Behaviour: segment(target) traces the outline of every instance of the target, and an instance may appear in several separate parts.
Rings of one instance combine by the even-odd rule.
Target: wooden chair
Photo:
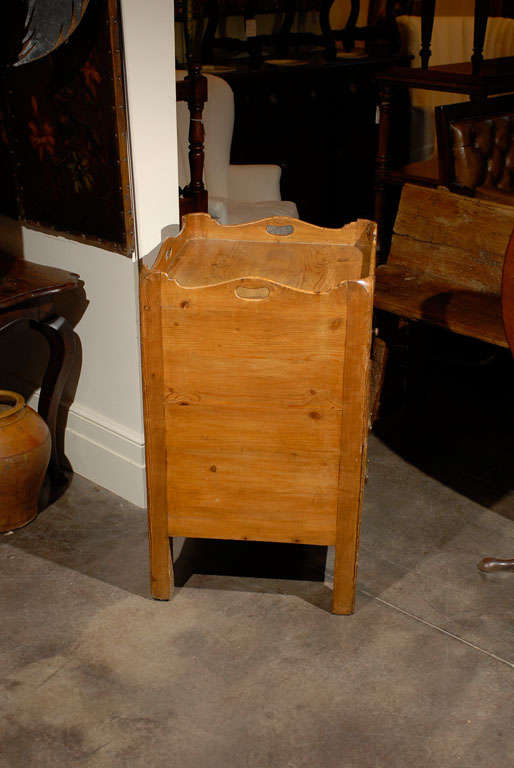
[[[280,33],[278,52],[283,55],[287,54],[289,47],[297,45],[302,46],[322,46],[333,55],[335,55],[335,38],[331,29],[329,16],[334,0],[286,0],[284,17]],[[318,13],[320,28],[320,33],[312,32],[293,32],[292,29],[297,12],[307,12],[314,11]],[[359,0],[352,0],[352,6],[350,16],[350,23],[354,25],[358,15]]]
[[[505,252],[514,224],[514,207],[455,194],[441,188],[435,189],[408,184],[404,186],[395,223],[390,253],[387,263],[377,268],[375,308],[408,320],[419,320],[502,347],[508,347],[501,313],[501,282]]]
[[[253,59],[261,58],[263,47],[267,46],[278,47],[287,34],[289,0],[224,0],[207,0],[206,7],[207,22],[202,40],[202,63],[213,63],[216,50],[231,56],[246,53]],[[221,21],[232,16],[238,16],[243,17],[246,35],[244,39],[235,37],[221,36],[215,37]],[[264,14],[278,14],[282,19],[279,32],[267,34],[257,34],[256,21],[256,16]]]
[[[508,204],[514,205],[514,95],[486,99],[484,104],[464,103],[438,106],[435,111],[439,162],[439,176],[441,184],[456,192],[491,199]]]
[[[373,37],[376,30],[358,29],[356,25],[360,10],[360,0],[350,0],[350,12],[344,29],[332,30],[330,22],[330,12],[335,0],[207,0],[206,7],[207,22],[202,42],[202,59],[204,63],[212,63],[215,50],[225,51],[228,55],[235,55],[246,52],[254,59],[261,57],[264,48],[273,49],[281,56],[286,56],[292,46],[301,46],[306,48],[323,46],[329,56],[335,56],[336,50],[335,39],[342,40],[345,48],[352,48],[356,38],[365,39]],[[232,15],[241,15],[244,19],[247,35],[246,39],[216,36],[221,20]],[[249,26],[257,15],[276,14],[278,23],[277,30],[269,34],[258,34],[256,29]],[[320,31],[293,31],[294,22],[298,15],[313,12],[318,14]],[[392,4],[392,0],[388,0],[388,9]],[[386,25],[381,25],[379,31]]]
[[[372,8],[373,2],[369,6],[367,25],[362,27],[357,26],[361,5],[360,0],[351,0],[350,11],[345,27],[338,29],[333,29],[332,33],[335,40],[341,41],[345,50],[352,50],[356,40],[364,41],[366,49],[372,56],[375,52],[380,55],[398,52],[401,42],[398,26],[396,20],[398,13],[398,0],[384,0],[381,8]]]
[[[179,185],[187,191],[190,187],[191,161],[190,141],[192,127],[200,126],[202,130],[203,146],[202,165],[204,182],[209,191],[207,211],[223,225],[239,224],[277,215],[299,217],[295,202],[282,200],[280,190],[281,167],[274,164],[231,163],[231,149],[235,120],[234,94],[229,84],[223,79],[207,73],[206,77],[209,99],[203,110],[203,122],[191,121],[185,104],[177,104],[177,128]],[[184,71],[176,71],[177,85],[184,77]]]
[[[490,0],[475,0],[474,13],[474,17],[473,54],[471,59],[473,74],[478,74],[480,70],[483,59],[483,51],[486,31],[490,10]],[[441,7],[443,3],[439,3],[434,0],[419,0],[415,5],[421,16],[421,47],[420,56],[423,69],[428,69],[429,62],[431,55],[431,45],[436,7]]]

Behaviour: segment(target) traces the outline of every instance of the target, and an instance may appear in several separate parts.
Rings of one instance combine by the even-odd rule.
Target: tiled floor
[[[326,581],[322,581],[326,552],[323,548],[231,542],[175,541],[178,590],[170,603],[155,602],[148,598],[146,524],[143,512],[78,476],[64,496],[28,527],[0,540],[1,627],[0,767],[69,767],[294,768],[489,768],[513,764],[514,573],[484,576],[475,569],[478,559],[487,554],[514,555],[514,494],[501,468],[512,466],[504,408],[495,422],[482,399],[473,411],[460,389],[447,384],[442,395],[429,387],[433,409],[422,403],[417,418],[384,420],[372,438],[362,534],[357,607],[352,618],[329,614],[332,552],[328,552]],[[461,443],[451,442],[451,413],[459,402],[469,418],[460,410]],[[466,461],[477,451],[477,432],[485,459],[481,474]],[[408,442],[409,429],[419,439]]]

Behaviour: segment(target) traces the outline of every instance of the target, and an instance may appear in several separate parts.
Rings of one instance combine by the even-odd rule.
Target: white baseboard
[[[96,412],[82,406],[78,403],[73,403],[69,410],[65,440],[65,452],[75,472],[140,507],[146,507],[146,489],[144,436]],[[29,405],[37,411],[38,392],[29,399]]]

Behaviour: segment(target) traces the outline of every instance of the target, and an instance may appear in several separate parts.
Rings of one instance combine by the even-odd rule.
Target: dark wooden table
[[[321,226],[338,227],[357,218],[371,218],[373,213],[374,157],[377,137],[376,118],[377,93],[376,76],[394,64],[407,64],[411,57],[394,56],[351,58],[326,61],[321,54],[298,66],[274,66],[263,63],[257,70],[241,64],[231,72],[213,72],[229,82],[235,94],[235,125],[231,157],[232,163],[274,163],[283,166],[282,198],[296,201],[301,219]]]
[[[70,468],[56,434],[58,413],[65,385],[80,353],[80,342],[70,323],[56,312],[55,299],[64,293],[76,289],[80,282],[78,275],[62,270],[7,257],[0,253],[0,335],[6,334],[15,327],[37,330],[48,341],[50,356],[41,387],[38,411],[49,427],[52,439],[52,453],[48,473],[52,485],[62,485],[69,473]]]
[[[409,180],[415,183],[435,185],[439,182],[437,163],[412,163],[400,169],[394,169],[393,164],[391,146],[394,94],[398,87],[467,94],[472,102],[482,103],[491,95],[510,92],[514,81],[514,57],[492,59],[484,61],[483,54],[488,18],[492,10],[490,0],[474,0],[474,17],[473,53],[469,62],[429,67],[435,11],[438,4],[435,0],[421,0],[421,67],[414,68],[396,67],[387,73],[378,77],[381,95],[380,104],[380,130],[376,166],[374,217],[378,224],[377,262],[382,263],[387,259],[393,222],[398,200],[398,189],[394,190],[394,185],[400,185]]]
[[[398,193],[393,190],[407,181],[415,183],[438,185],[438,163],[425,165],[426,173],[420,171],[420,162],[399,168],[394,167],[392,141],[398,126],[393,130],[393,119],[398,93],[409,88],[424,90],[449,92],[468,95],[472,101],[478,104],[485,102],[488,96],[512,91],[514,80],[514,56],[487,60],[482,62],[479,71],[475,72],[473,62],[467,62],[424,68],[393,67],[387,72],[376,75],[380,90],[380,124],[376,164],[374,217],[379,226],[377,259],[380,264],[387,259]]]

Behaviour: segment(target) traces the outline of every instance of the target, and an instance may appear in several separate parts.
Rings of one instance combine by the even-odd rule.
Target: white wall
[[[170,224],[175,224],[179,222],[175,89],[174,8],[173,0],[121,0],[126,73],[132,155],[138,251],[139,258],[146,256],[161,240],[161,229]]]
[[[83,346],[83,365],[76,395],[70,409],[65,441],[66,453],[75,471],[140,506],[145,506],[144,439],[140,365],[138,300],[138,263],[133,259],[60,237],[22,228],[22,246],[24,259],[77,272],[84,282],[89,306],[76,328]],[[121,0],[126,67],[129,123],[134,184],[137,237],[137,254],[140,258],[159,246],[162,228],[178,223],[178,179],[176,137],[173,14],[173,0]],[[5,220],[0,225],[0,241],[12,250],[17,246],[15,222],[8,226]]]

